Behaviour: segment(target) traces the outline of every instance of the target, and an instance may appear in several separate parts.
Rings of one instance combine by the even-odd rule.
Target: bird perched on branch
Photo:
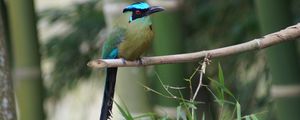
[[[152,30],[152,23],[149,15],[158,12],[165,10],[161,7],[157,6],[150,6],[144,2],[138,2],[130,5],[123,9],[123,13],[113,29],[111,31],[106,41],[104,42],[102,50],[102,59],[111,59],[122,58],[126,60],[139,60],[142,53],[149,47],[152,40],[153,40],[154,34]],[[106,68],[106,80],[104,93],[102,106],[101,111],[100,120],[106,120],[111,118],[111,113],[115,88],[116,78],[117,72],[117,68]]]

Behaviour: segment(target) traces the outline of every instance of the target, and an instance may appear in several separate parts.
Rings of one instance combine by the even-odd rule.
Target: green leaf
[[[196,107],[195,104],[187,102],[184,103],[189,107],[187,108],[196,109],[198,108]]]
[[[212,81],[210,85],[211,86],[213,91],[215,92],[215,96],[217,100],[221,99],[221,91],[219,86],[220,86],[217,81],[212,78],[208,77],[209,80]]]
[[[222,64],[218,63],[218,77],[221,84],[224,85],[225,81],[224,83],[224,76],[221,65]]]
[[[127,108],[122,108],[118,103],[114,101],[114,102],[118,108],[122,115],[126,120],[134,120],[134,119],[130,113]]]
[[[228,89],[224,86],[222,86],[222,88],[225,92],[226,93],[232,97],[236,100],[236,99],[233,94],[234,93],[231,93],[229,89]]]
[[[219,83],[223,86],[225,86],[224,77],[224,76],[221,65],[222,64],[218,63],[218,75]],[[222,88],[221,90],[221,94],[222,98],[220,99],[224,100],[224,92]]]
[[[139,119],[147,117],[149,117],[153,119],[154,119],[155,114],[153,113],[147,113],[134,117],[134,119]]]
[[[253,114],[249,116],[252,118],[250,119],[255,120],[260,120],[255,116],[257,115]]]
[[[212,83],[217,85],[217,87],[221,88],[223,91],[232,97],[236,100],[236,99],[233,94],[234,93],[231,93],[229,89],[225,88],[227,87],[223,85],[216,81],[212,79],[208,79],[212,81]],[[220,99],[223,100],[225,99]]]
[[[165,117],[158,119],[161,120],[168,120],[168,116],[163,116]]]
[[[181,106],[179,106],[181,105],[177,106],[177,120],[180,120],[181,110]]]
[[[251,120],[250,116],[245,116],[245,119],[247,120]]]
[[[190,109],[191,105],[188,104],[193,104],[195,106],[194,104],[186,101],[184,101],[184,98],[181,92],[182,91],[179,91],[180,97],[182,101],[180,104],[181,107],[182,105],[182,109],[183,107],[186,111],[186,113],[183,117],[182,115],[183,119],[186,119],[186,117],[190,120],[192,119],[192,115],[190,111],[191,107]],[[194,111],[194,108],[193,109]]]
[[[205,120],[205,113],[204,111],[202,118],[202,120]]]
[[[236,111],[237,115],[237,120],[241,120],[241,107],[238,101],[236,103],[236,107],[237,113]]]
[[[230,92],[230,90],[226,88],[225,83],[223,71],[220,62],[218,65],[218,81],[215,80],[211,78],[207,78],[211,81],[212,81],[211,86],[213,87],[217,87],[221,89],[214,88],[217,94],[218,98],[217,102],[218,101],[221,102],[225,100],[224,93],[224,92],[226,93],[235,99],[234,95]],[[218,104],[222,104],[224,103],[220,103]]]
[[[192,120],[192,116],[193,118],[191,111],[189,110],[193,108],[189,108],[188,102],[184,102],[180,103],[181,105],[180,106],[184,107],[186,112],[187,113],[183,116],[180,116],[184,119],[188,118],[188,120]]]
[[[184,79],[184,80],[189,82],[190,81],[192,80],[190,79]]]
[[[128,108],[124,101],[121,99],[120,98],[121,103],[122,103],[127,114],[132,118],[134,117],[130,114],[130,113]]]

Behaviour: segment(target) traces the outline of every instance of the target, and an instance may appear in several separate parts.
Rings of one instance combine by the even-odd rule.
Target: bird
[[[124,60],[128,60],[131,61],[136,60],[140,60],[141,55],[148,49],[154,37],[154,33],[152,29],[152,23],[150,17],[153,13],[158,13],[156,12],[164,11],[164,8],[159,6],[151,6],[145,2],[138,2],[131,4],[123,9],[123,12],[120,17],[116,22],[113,28],[111,29],[109,34],[103,45],[102,50],[102,54],[101,59],[116,59],[120,58]],[[111,68],[106,68],[106,78],[104,92],[103,96],[103,100],[100,117],[100,120],[107,120],[112,118],[111,111],[112,110],[115,87],[117,73],[118,67],[113,67]]]

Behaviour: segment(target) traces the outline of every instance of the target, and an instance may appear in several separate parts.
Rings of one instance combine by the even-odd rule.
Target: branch
[[[300,86],[298,85],[273,85],[271,89],[271,94],[272,98],[282,98],[295,97],[300,95]]]
[[[197,52],[182,54],[169,55],[163,56],[145,57],[141,58],[142,62],[138,61],[125,61],[121,59],[99,59],[90,61],[87,65],[90,67],[95,68],[117,67],[126,67],[143,66],[161,64],[169,64],[186,62],[197,61],[204,58],[207,54],[209,57],[209,59],[232,55],[249,51],[257,50],[261,49],[287,41],[292,41],[296,38],[300,37],[300,23],[297,24],[289,27],[280,31],[266,35],[261,38],[255,39],[248,42],[243,43],[231,46],[220,48],[210,50],[206,50]]]

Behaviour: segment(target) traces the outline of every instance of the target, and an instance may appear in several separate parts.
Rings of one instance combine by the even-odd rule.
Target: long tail
[[[111,118],[112,107],[113,103],[113,99],[115,90],[115,85],[116,81],[117,69],[119,68],[115,67],[117,68],[107,68],[107,72],[105,87],[104,93],[102,106],[101,111],[100,120],[107,120]]]

